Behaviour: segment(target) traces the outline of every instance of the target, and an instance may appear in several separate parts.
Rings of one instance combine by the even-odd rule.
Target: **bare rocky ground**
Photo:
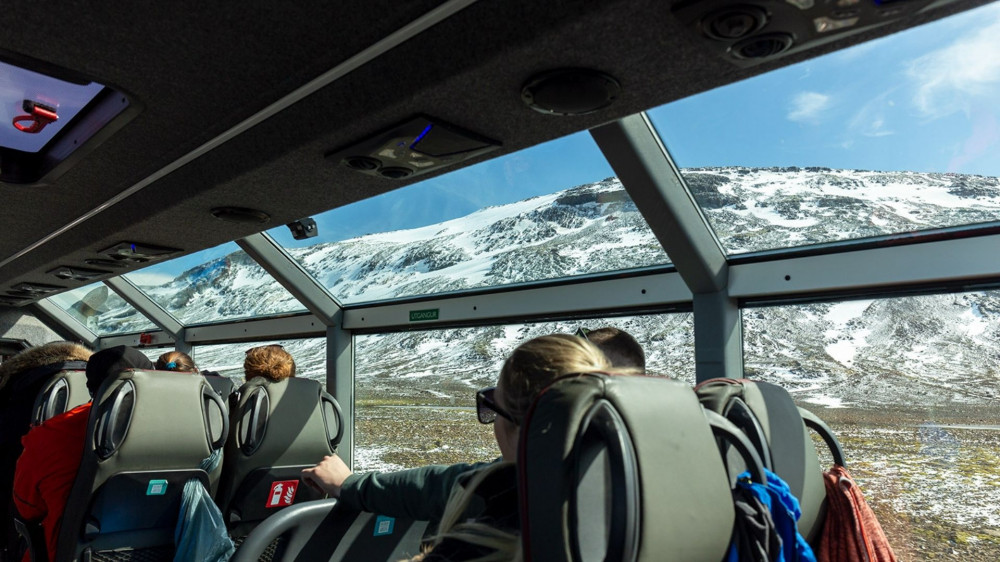
[[[845,409],[825,410],[813,408],[835,430],[846,452],[850,471],[859,483],[901,561],[950,560],[993,562],[1000,560],[1000,431],[988,427],[997,423],[996,409],[974,408],[951,409],[929,416],[927,411],[892,410],[860,411]],[[390,470],[436,463],[490,461],[499,455],[490,426],[477,423],[472,406],[409,406],[402,401],[368,398],[358,402],[356,429],[356,465],[359,470]]]
[[[850,469],[880,521],[900,560],[954,560],[989,562],[1000,560],[1000,435],[997,408],[952,407],[935,411],[902,409],[873,411],[836,410],[814,411],[831,425],[844,447]]]

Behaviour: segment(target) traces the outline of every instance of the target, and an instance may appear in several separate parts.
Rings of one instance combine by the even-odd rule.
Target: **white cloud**
[[[949,45],[911,61],[907,67],[907,74],[915,83],[916,89],[912,102],[923,115],[934,118],[961,112],[967,113],[977,100],[1000,95],[1000,39],[1000,10],[992,9],[985,13],[987,23],[975,31],[966,33]]]
[[[886,129],[886,110],[894,105],[890,97],[896,90],[888,90],[871,99],[858,109],[848,123],[848,128],[852,133],[870,137],[880,137],[895,134],[892,130]]]
[[[790,121],[798,122],[813,123],[817,122],[825,110],[830,107],[831,98],[827,95],[815,92],[801,92],[793,98],[787,117]]]

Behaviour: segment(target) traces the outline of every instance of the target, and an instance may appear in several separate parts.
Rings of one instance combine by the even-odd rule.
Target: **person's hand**
[[[327,455],[316,466],[302,470],[301,477],[304,483],[334,498],[339,498],[343,483],[352,473],[348,466],[336,455]]]

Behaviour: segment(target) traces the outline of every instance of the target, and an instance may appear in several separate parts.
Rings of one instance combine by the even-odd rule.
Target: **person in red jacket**
[[[29,431],[22,439],[24,450],[17,462],[13,492],[15,505],[22,518],[31,522],[41,522],[44,532],[48,558],[54,559],[62,515],[82,459],[91,402],[54,417]],[[92,398],[105,379],[127,369],[153,369],[153,364],[140,352],[123,345],[93,353],[88,362],[86,372],[88,389]],[[26,553],[24,561],[29,560]]]

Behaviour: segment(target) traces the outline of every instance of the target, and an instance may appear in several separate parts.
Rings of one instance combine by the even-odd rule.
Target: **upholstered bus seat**
[[[342,435],[343,423],[339,405],[316,381],[297,378],[274,382],[258,377],[244,384],[239,391],[239,400],[230,413],[232,431],[227,442],[223,472],[217,499],[232,535],[236,537],[245,535],[260,521],[289,505],[322,498],[321,494],[312,488],[300,485],[299,477],[302,469],[312,466],[325,456],[334,453]]]
[[[34,368],[15,377],[0,391],[0,534],[0,560],[6,552],[17,551],[17,534],[14,530],[13,518],[16,513],[11,498],[16,463],[23,449],[21,440],[31,427],[89,401],[90,396],[86,386],[85,370],[86,361],[70,361]]]
[[[371,513],[351,511],[333,499],[306,502],[292,506],[264,520],[248,535],[230,562],[256,562],[261,559],[275,562],[303,560],[329,562],[396,562],[409,559],[419,553],[422,537],[429,522],[386,517]]]
[[[211,476],[202,467],[204,461],[223,446],[229,428],[222,401],[202,377],[189,374],[158,371],[129,370],[107,379],[98,390],[89,419],[82,463],[67,503],[58,542],[58,560],[101,560],[112,550],[119,559],[172,559],[174,535],[184,484],[194,477],[208,487]]]
[[[660,377],[590,374],[561,379],[542,392],[526,417],[520,438],[518,457],[521,526],[525,560],[541,561],[596,560],[676,560],[716,562],[723,559],[731,542],[735,513],[729,479],[710,424],[693,391],[683,383]],[[753,447],[743,438],[745,448]]]
[[[735,413],[732,404],[744,404],[752,414],[752,426],[748,423],[740,424],[757,445],[766,465],[789,485],[790,490],[799,500],[802,513],[798,523],[799,532],[815,547],[822,530],[826,507],[826,494],[816,449],[806,427],[814,427],[832,449],[836,463],[844,464],[843,454],[832,432],[814,415],[797,407],[786,390],[771,383],[741,379],[712,379],[698,385],[697,392],[706,408],[731,417]],[[755,431],[763,432],[763,440],[752,436]]]
[[[234,382],[229,378],[212,371],[202,371],[201,373],[224,402],[228,402],[231,395],[237,390]]]
[[[31,425],[38,425],[51,418],[90,401],[91,397],[86,385],[86,375],[85,370],[64,370],[54,374],[42,385],[32,408]]]

